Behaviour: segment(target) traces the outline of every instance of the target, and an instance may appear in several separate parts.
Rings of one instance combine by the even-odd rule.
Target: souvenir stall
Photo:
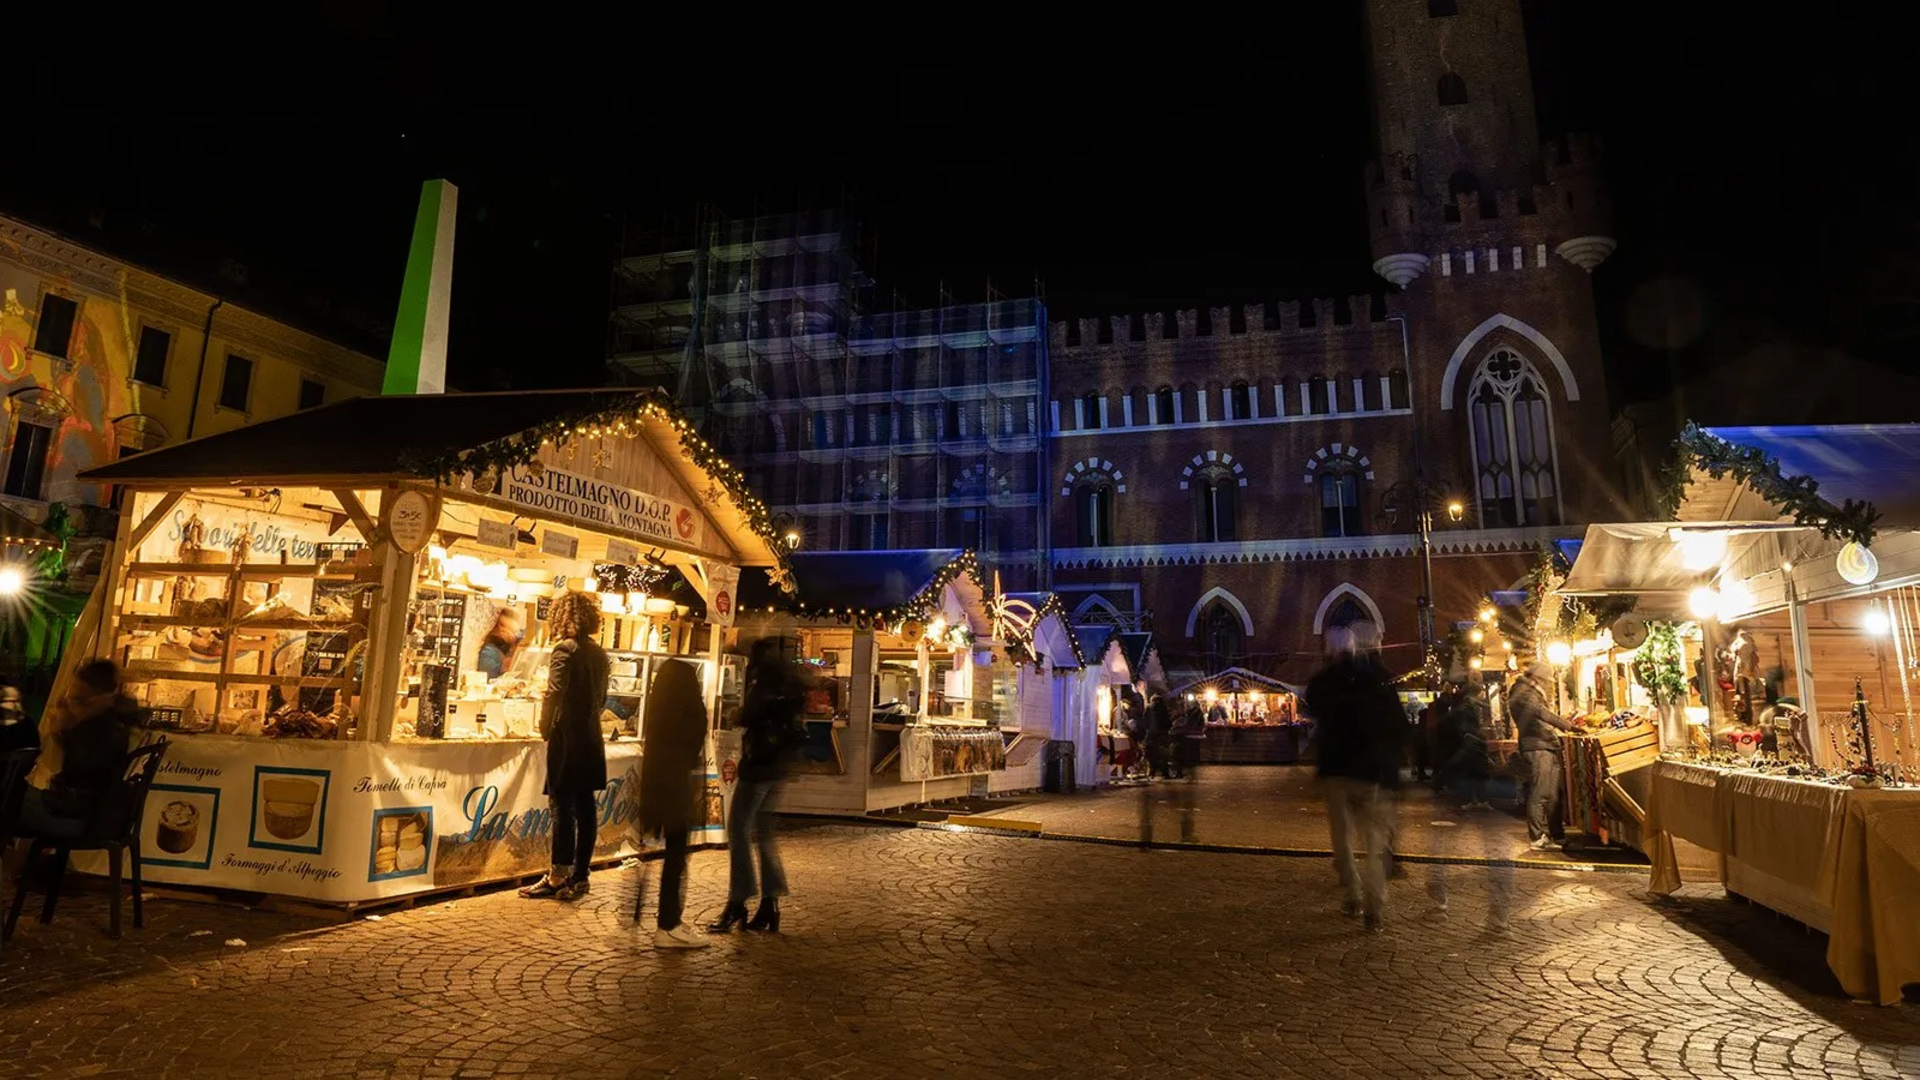
[[[1000,594],[996,574],[993,612],[996,629],[995,638],[1004,642],[1015,661],[1015,712],[1021,739],[1009,748],[1007,769],[989,774],[989,792],[994,794],[1033,791],[1044,787],[1048,753],[1059,752],[1049,748],[1057,730],[1073,726],[1066,712],[1074,703],[1070,698],[1084,663],[1060,599],[1053,593]]]
[[[1310,727],[1298,705],[1299,688],[1243,668],[1232,667],[1214,675],[1174,688],[1170,695],[1199,710],[1207,722],[1200,760],[1204,764],[1285,764],[1299,761]]]
[[[798,593],[789,599],[773,595],[769,586],[744,584],[736,650],[744,653],[758,637],[783,637],[814,678],[805,709],[811,737],[803,760],[780,794],[782,811],[850,816],[987,792],[990,775],[1043,754],[1048,732],[1024,730],[1016,704],[1018,666],[1008,647],[1025,643],[995,639],[996,628],[1005,633],[973,553],[956,550],[800,553],[790,557]]]
[[[1094,786],[1112,779],[1116,773],[1116,757],[1128,748],[1127,736],[1115,727],[1122,692],[1134,684],[1121,636],[1114,626],[1105,624],[1074,627],[1075,637],[1086,663],[1082,671],[1080,696],[1090,707],[1082,722],[1091,721],[1090,742],[1080,742],[1089,735],[1083,727],[1076,736],[1076,771],[1079,786]]]
[[[99,637],[81,654],[115,659],[148,727],[173,740],[151,793],[141,851],[146,880],[256,891],[346,905],[524,875],[548,864],[549,826],[539,717],[546,686],[553,600],[572,591],[596,596],[612,669],[600,716],[612,779],[602,798],[599,858],[633,852],[627,824],[650,678],[670,658],[696,666],[715,715],[738,693],[738,670],[721,656],[742,565],[759,579],[787,573],[764,509],[662,398],[627,391],[368,397],[125,459],[84,476],[128,491],[122,531],[100,593]],[[718,839],[725,792],[712,768],[701,839]]]
[[[1669,893],[1681,883],[1673,842],[1685,841],[1711,852],[1727,889],[1831,933],[1828,961],[1851,995],[1892,1003],[1902,982],[1920,980],[1920,940],[1868,915],[1920,890],[1920,787],[1920,749],[1912,700],[1920,688],[1920,595],[1920,426],[1687,430],[1681,437],[1672,523],[1593,526],[1563,593],[1637,596],[1636,617],[1651,622],[1693,620],[1701,635],[1704,720],[1654,766],[1646,821],[1655,892]]]

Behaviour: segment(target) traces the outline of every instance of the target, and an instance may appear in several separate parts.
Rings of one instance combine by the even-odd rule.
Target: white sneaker
[[[681,925],[671,930],[660,929],[655,932],[654,946],[659,949],[696,949],[709,947],[711,943],[707,935],[684,921]]]
[[[1540,851],[1556,849],[1558,846],[1555,841],[1549,836],[1543,836],[1531,842],[1530,847],[1534,850]]]

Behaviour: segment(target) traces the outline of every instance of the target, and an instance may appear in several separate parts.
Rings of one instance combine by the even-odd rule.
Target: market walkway
[[[1199,771],[1197,783],[1167,782],[1108,788],[1068,796],[1044,795],[999,799],[983,815],[995,820],[1033,825],[1048,835],[1130,841],[1146,837],[1160,844],[1191,843],[1213,847],[1323,852],[1330,846],[1325,810],[1310,766],[1215,766]],[[1513,806],[1512,784],[1503,785],[1495,809],[1466,812],[1432,794],[1426,786],[1411,783],[1401,792],[1399,850],[1404,855],[1567,865],[1582,861],[1555,850],[1535,852],[1528,847],[1524,820]],[[1683,867],[1704,853],[1683,844]]]
[[[1505,937],[1482,928],[1497,871],[1452,866],[1451,919],[1421,920],[1431,866],[1395,884],[1395,919],[1387,935],[1368,937],[1334,910],[1325,861],[1024,840],[987,835],[841,825],[805,828],[788,845],[795,888],[783,937],[734,937],[703,953],[659,954],[626,921],[632,871],[599,873],[590,898],[574,909],[496,893],[324,928],[291,917],[177,902],[154,903],[149,928],[109,943],[99,896],[80,898],[50,928],[26,921],[0,961],[0,1075],[189,1077],[672,1076],[681,1077],[1161,1076],[1436,1077],[1920,1076],[1920,1011],[1848,1005],[1823,969],[1820,940],[1756,910],[1703,895],[1650,905],[1634,876],[1546,869],[1512,872],[1513,923]],[[695,855],[691,912],[710,919],[722,902],[724,855]]]

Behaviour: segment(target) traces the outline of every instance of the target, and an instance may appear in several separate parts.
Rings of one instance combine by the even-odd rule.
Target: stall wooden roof
[[[802,552],[790,556],[796,592],[792,599],[780,598],[769,585],[743,580],[739,598],[743,608],[780,608],[808,618],[829,616],[902,617],[921,614],[924,609],[939,602],[939,589],[961,577],[970,582],[984,612],[985,591],[973,553],[960,549],[918,549],[894,551],[834,552]]]
[[[786,552],[772,534],[764,506],[746,490],[736,470],[716,457],[657,390],[608,389],[494,393],[403,395],[356,398],[122,459],[88,471],[81,478],[90,482],[154,486],[159,484],[361,486],[393,481],[448,480],[459,454],[554,434],[563,446],[568,426],[596,427],[620,421],[646,441],[654,456],[715,525],[740,563],[750,566],[783,566]]]

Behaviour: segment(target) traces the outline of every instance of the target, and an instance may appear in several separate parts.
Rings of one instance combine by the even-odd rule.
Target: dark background
[[[1292,4],[1282,24],[1222,14],[1185,26],[1018,27],[976,43],[919,23],[792,39],[773,26],[728,46],[748,11],[712,14],[716,26],[578,27],[562,47],[473,48],[419,10],[368,2],[323,5],[278,27],[273,49],[225,46],[214,63],[156,64],[165,52],[138,39],[86,48],[84,78],[69,54],[23,56],[15,75],[34,107],[15,112],[15,155],[0,172],[0,208],[384,356],[420,181],[445,175],[460,187],[450,376],[463,388],[593,383],[602,379],[610,271],[623,232],[707,200],[734,214],[826,207],[848,193],[878,242],[879,301],[932,306],[943,287],[961,301],[1043,288],[1055,318],[1386,288],[1369,270],[1360,178],[1368,151],[1362,21],[1352,0]],[[1904,60],[1891,29],[1833,4],[1783,20],[1727,4],[1557,1],[1527,5],[1543,134],[1592,129],[1607,139],[1620,249],[1597,275],[1616,406],[1774,341],[1835,348],[1903,371],[1920,332],[1920,163]]]

